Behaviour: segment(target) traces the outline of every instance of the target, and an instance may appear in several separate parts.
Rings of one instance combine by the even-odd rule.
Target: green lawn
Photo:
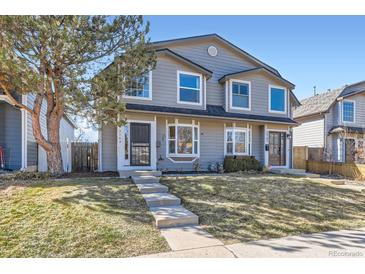
[[[0,182],[0,257],[126,257],[168,251],[169,247],[158,231],[153,225],[153,219],[136,187],[129,180],[113,179],[105,180],[94,178],[87,179],[73,179],[62,181],[48,181],[29,183],[8,183]]]
[[[174,177],[164,177],[161,182],[170,187],[172,193],[181,198],[185,207],[198,215],[202,226],[214,236],[227,243],[240,242],[301,234],[360,227],[365,227],[365,197],[364,193],[339,188],[309,179],[296,178],[265,174],[241,175]]]

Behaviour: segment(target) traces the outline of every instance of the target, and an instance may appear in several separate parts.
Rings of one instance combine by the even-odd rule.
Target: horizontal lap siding
[[[224,105],[224,98],[225,94],[224,87],[217,82],[223,75],[243,70],[249,69],[254,67],[254,65],[246,59],[240,57],[221,43],[205,41],[201,42],[189,43],[184,46],[171,46],[168,48],[214,72],[213,73],[212,78],[207,81],[207,104],[216,105]],[[213,57],[207,54],[207,48],[213,44],[218,50],[217,56]]]
[[[102,129],[102,170],[105,171],[116,171],[117,169],[117,127],[115,126],[109,125],[105,125]]]
[[[294,146],[298,146],[319,147],[324,147],[324,119],[318,119],[318,120],[303,122],[298,126],[293,128],[293,142]]]
[[[142,100],[127,98],[122,99],[128,103],[133,103],[149,105],[157,105],[175,107],[185,107],[197,109],[203,109],[204,101],[204,95],[202,95],[202,106],[198,106],[186,104],[181,104],[177,103],[177,71],[179,70],[183,71],[194,72],[192,69],[173,60],[169,58],[165,57],[159,57],[156,67],[152,72],[152,100]]]
[[[21,112],[17,109],[6,103],[0,103],[0,146],[4,147],[5,153],[5,169],[17,170],[21,168],[22,145],[21,144]]]
[[[269,112],[269,85],[275,85],[280,86],[280,83],[276,82],[276,80],[257,74],[251,74],[253,75],[242,77],[237,77],[238,81],[239,80],[249,81],[251,85],[251,111],[230,109],[230,112],[254,114],[259,115],[281,117],[290,117],[290,112],[287,114],[281,114]],[[229,101],[231,95],[229,92]],[[289,100],[289,96],[287,99]],[[288,106],[287,109],[288,111]]]
[[[224,121],[209,119],[195,119],[195,123],[200,122],[200,157],[199,159],[202,170],[207,170],[210,163],[222,163],[224,159]],[[193,170],[193,163],[174,163],[166,157],[166,117],[159,117],[157,120],[157,151],[158,169],[165,171],[189,171]],[[264,158],[263,145],[263,133],[262,126],[252,125],[252,154],[262,163]],[[176,117],[180,121],[181,117]],[[167,117],[171,120],[172,117]],[[192,119],[190,119],[191,124]]]

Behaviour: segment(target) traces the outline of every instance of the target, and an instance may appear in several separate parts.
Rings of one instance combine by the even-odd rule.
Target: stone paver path
[[[197,257],[216,256],[232,256],[231,252],[223,247],[223,243],[215,238],[205,231],[198,225],[199,221],[198,216],[181,206],[181,199],[169,193],[167,187],[159,183],[159,178],[155,176],[147,176],[133,176],[132,179],[141,193],[155,218],[156,226],[161,229],[161,233],[165,238],[172,250],[178,252],[176,255],[184,257],[192,251]],[[191,251],[185,253],[185,250],[199,249],[208,247],[214,249]],[[166,256],[172,255],[167,253]]]

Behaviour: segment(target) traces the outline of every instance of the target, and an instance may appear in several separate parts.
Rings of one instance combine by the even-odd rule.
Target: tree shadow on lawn
[[[206,176],[171,178],[165,179],[161,182],[167,184],[174,194],[181,198],[184,205],[199,216],[200,222],[210,233],[228,243],[237,242],[244,242],[261,239],[275,238],[284,236],[335,230],[365,226],[365,197],[362,193],[346,189],[336,188],[304,179],[259,175],[244,175],[240,177],[229,176],[211,177]]]
[[[130,180],[120,179],[102,179],[74,179],[66,180],[44,181],[40,181],[36,183],[28,184],[27,187],[44,189],[55,188],[65,188],[59,196],[51,201],[67,206],[80,205],[92,211],[121,216],[129,221],[133,222],[152,223],[152,217],[143,198],[139,193],[136,187]]]

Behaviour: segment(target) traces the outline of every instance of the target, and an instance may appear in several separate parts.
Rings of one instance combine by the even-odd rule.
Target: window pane
[[[353,122],[354,120],[354,103],[352,102],[343,102],[343,120],[349,122]]]
[[[233,154],[233,143],[228,143],[226,144],[227,146],[226,150],[227,154]]]
[[[143,76],[139,77],[136,77],[132,82],[130,86],[126,91],[125,94],[128,96],[143,97],[148,98],[149,96],[149,72],[146,72]]]
[[[192,127],[180,127],[179,125],[178,130],[178,153],[181,154],[192,154]]]
[[[179,74],[180,82],[180,87],[184,87],[196,89],[200,89],[200,78],[199,76],[184,74]]]
[[[239,143],[245,142],[245,132],[241,131],[236,131],[235,134],[235,141],[237,142],[241,142]]]
[[[180,101],[189,102],[199,103],[199,91],[197,90],[188,89],[180,88]]]
[[[194,141],[194,154],[197,154],[198,152],[198,141]]]
[[[235,153],[245,153],[245,144],[243,143],[236,143],[235,146]]]
[[[175,126],[170,126],[169,129],[169,139],[175,139]]]
[[[169,153],[174,154],[175,154],[175,140],[171,141],[169,141]]]
[[[248,96],[236,95],[233,94],[232,101],[232,105],[233,107],[237,107],[248,108],[249,106],[249,98]]]
[[[195,142],[197,140],[199,140],[198,133],[198,128],[196,127],[194,127],[194,138]]]
[[[244,95],[249,95],[249,85],[245,83],[232,82],[232,92],[233,94]]]
[[[285,111],[285,90],[277,88],[271,88],[271,104],[270,109],[276,111]]]
[[[227,142],[233,141],[233,137],[231,136],[233,136],[233,132],[231,131],[227,131]]]

